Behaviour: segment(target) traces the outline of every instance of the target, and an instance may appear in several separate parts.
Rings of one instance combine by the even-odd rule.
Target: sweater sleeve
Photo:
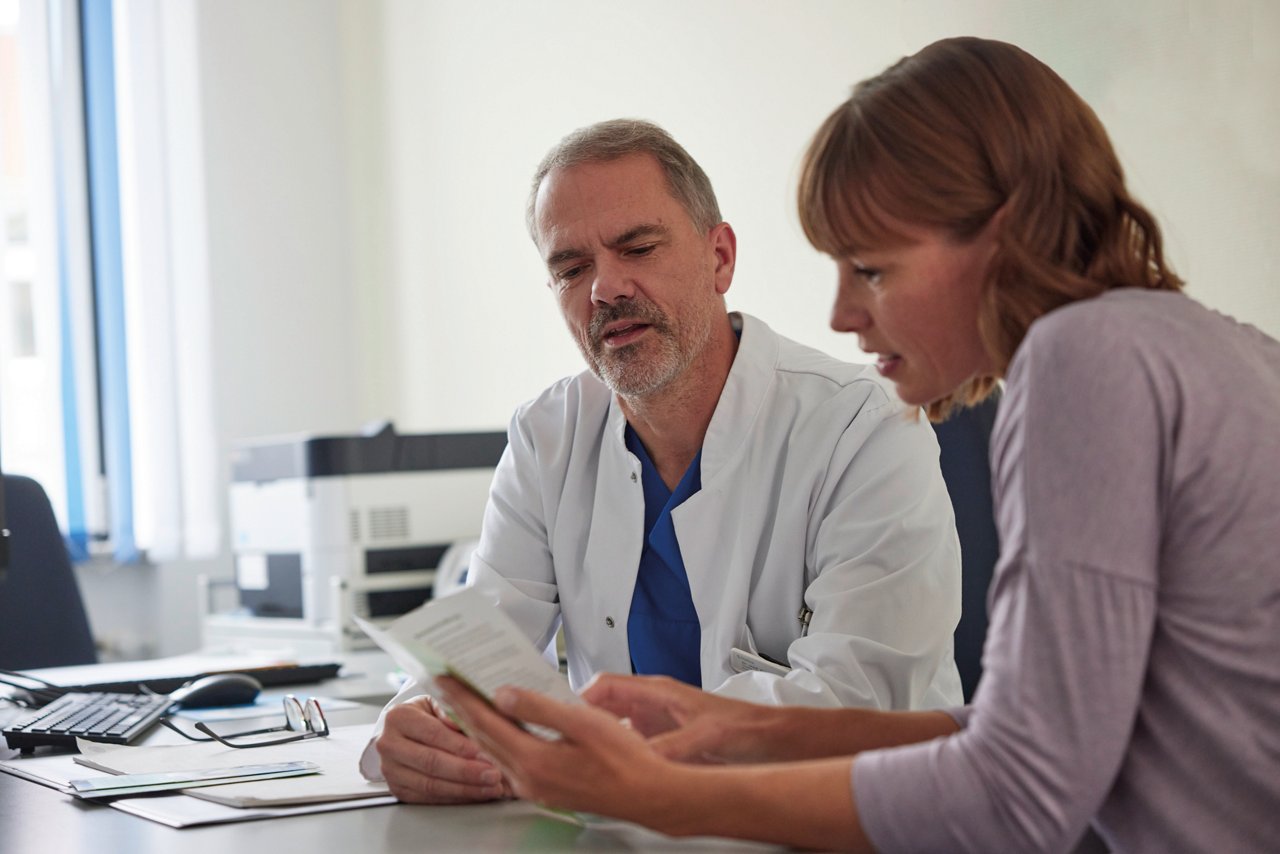
[[[1035,340],[1029,336],[1014,363],[993,444],[993,477],[1002,550],[991,593],[991,621],[984,653],[984,678],[957,735],[918,745],[864,753],[855,759],[852,774],[855,800],[867,835],[880,851],[1066,850],[1077,840],[1106,797],[1123,762],[1137,714],[1156,616],[1156,571],[1160,546],[1162,422],[1138,355],[1080,334],[1058,334],[1052,329]]]
[[[1017,633],[1027,644],[1003,669],[999,684],[984,683],[960,734],[924,744],[860,754],[853,763],[854,793],[866,834],[881,851],[962,851],[1067,850],[1080,836],[1104,798],[1120,765],[1133,723],[1154,609],[1154,595],[1149,588],[1078,566],[1072,572],[1051,574],[1062,583],[1028,582],[1018,612],[1004,617],[1019,624]],[[1027,567],[1027,575],[1041,575],[1037,567]]]

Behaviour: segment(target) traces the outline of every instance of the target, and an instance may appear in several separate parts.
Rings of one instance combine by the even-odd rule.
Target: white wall
[[[216,411],[221,430],[230,437],[298,429],[332,430],[349,428],[358,406],[359,347],[350,323],[358,296],[352,285],[351,212],[344,179],[348,162],[341,105],[340,39],[335,14],[308,0],[249,4],[206,2],[199,5],[209,271],[215,331]]]
[[[812,131],[857,81],[941,36],[970,34],[1014,40],[1056,68],[1093,105],[1112,134],[1135,190],[1165,226],[1173,261],[1196,297],[1280,335],[1280,300],[1276,256],[1269,251],[1280,218],[1280,5],[1271,3],[1150,2],[847,2],[744,0],[652,0],[646,3],[387,0],[382,6],[386,77],[385,149],[391,286],[400,309],[394,320],[401,364],[401,420],[423,427],[503,423],[512,407],[581,363],[556,315],[522,219],[528,179],[543,153],[564,133],[586,123],[622,115],[646,117],[666,126],[704,166],[717,188],[723,212],[739,233],[739,262],[730,305],[760,315],[780,331],[851,359],[861,358],[853,341],[825,329],[834,278],[831,263],[808,248],[798,227],[793,196],[798,161]]]
[[[393,417],[403,431],[503,427],[515,405],[581,364],[543,285],[544,273],[522,223],[528,179],[541,156],[565,131],[621,114],[648,118],[665,126],[699,159],[717,187],[723,211],[739,234],[739,263],[730,306],[760,315],[782,332],[849,358],[860,358],[853,341],[826,330],[833,267],[805,244],[794,213],[794,174],[810,133],[857,81],[940,36],[974,34],[1016,41],[1055,67],[1096,109],[1109,127],[1135,190],[1165,226],[1173,262],[1201,299],[1280,336],[1280,295],[1273,244],[1280,216],[1280,4],[1173,0],[1055,2],[828,0],[651,0],[642,4],[570,0],[173,0],[194,3],[200,115],[216,428],[221,456],[236,438],[292,431],[350,431],[372,418]],[[194,572],[229,573],[226,556],[206,564],[171,565],[109,581],[162,613],[108,627],[171,654],[195,643]],[[114,615],[91,601],[97,623]]]

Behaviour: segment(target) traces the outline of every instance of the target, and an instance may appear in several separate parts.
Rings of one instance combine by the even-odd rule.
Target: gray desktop
[[[262,820],[246,820],[177,829],[121,811],[103,803],[91,803],[9,773],[0,773],[0,851],[15,854],[53,850],[69,852],[125,852],[182,850],[186,854],[258,854],[276,854],[283,850],[384,852],[577,850],[592,851],[703,849],[721,851],[770,850],[762,846],[728,840],[675,840],[626,823],[595,820],[582,823],[549,813],[521,800],[462,806],[425,806],[394,803]],[[331,726],[370,725],[395,686],[386,677],[392,666],[380,653],[353,653],[342,677],[309,686],[294,686],[293,693],[358,700],[358,705],[327,713]],[[159,726],[142,743],[174,743],[176,739]],[[267,718],[238,721],[242,727],[272,723]],[[15,764],[25,760],[2,756]]]

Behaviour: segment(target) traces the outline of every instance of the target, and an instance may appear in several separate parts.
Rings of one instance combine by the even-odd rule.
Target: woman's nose
[[[871,326],[871,316],[862,303],[851,293],[852,289],[842,281],[836,295],[831,314],[830,325],[832,329],[838,332],[853,333],[863,333]]]

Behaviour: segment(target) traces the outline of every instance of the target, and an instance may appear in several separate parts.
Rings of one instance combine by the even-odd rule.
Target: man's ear
[[[731,284],[736,262],[736,235],[730,225],[726,222],[722,222],[712,228],[708,236],[715,259],[714,273],[716,290],[718,294],[725,295]]]

